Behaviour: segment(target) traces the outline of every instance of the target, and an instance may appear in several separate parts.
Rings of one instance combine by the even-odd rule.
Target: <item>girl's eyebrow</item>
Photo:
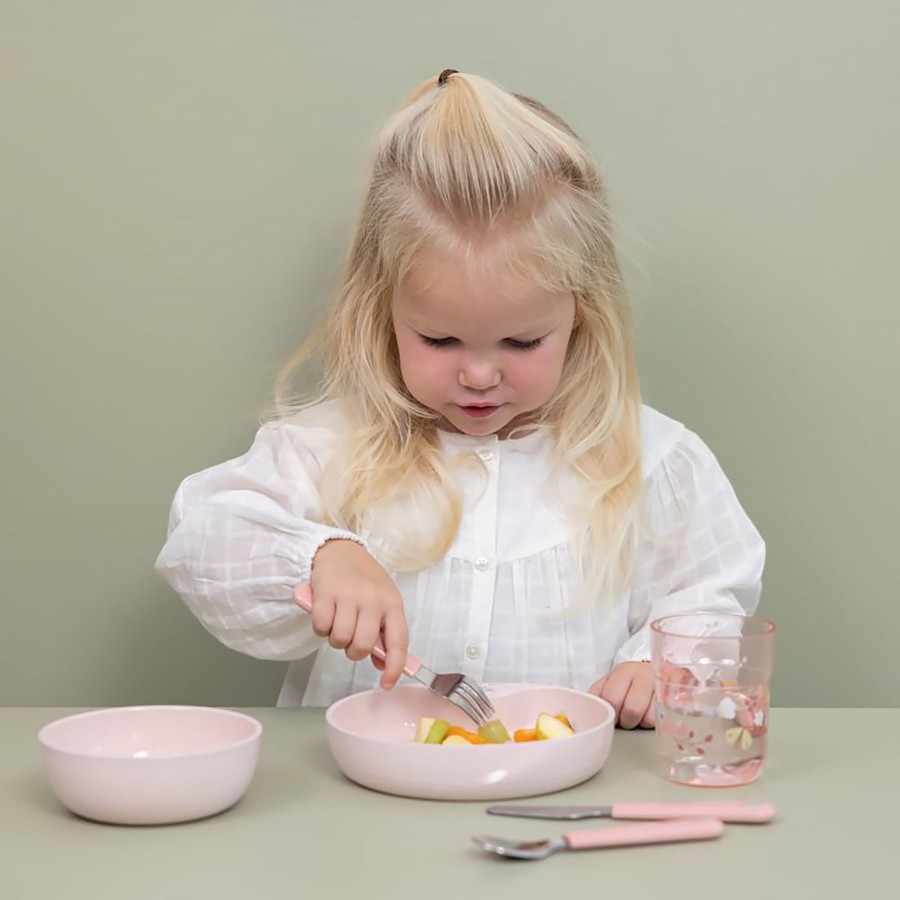
[[[412,330],[420,334],[427,335],[444,334],[443,330],[431,326],[422,321],[410,318],[406,323]]]
[[[558,325],[550,325],[547,323],[540,323],[540,327],[525,329],[514,334],[507,335],[505,339],[516,340],[532,340],[538,337],[546,337],[558,328]]]

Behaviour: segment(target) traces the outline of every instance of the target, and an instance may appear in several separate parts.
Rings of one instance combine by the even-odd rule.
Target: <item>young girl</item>
[[[397,683],[408,646],[434,671],[461,671],[481,681],[551,683],[591,691],[613,703],[621,727],[654,725],[648,626],[658,616],[694,610],[753,612],[758,602],[765,547],[709,449],[682,425],[641,404],[627,306],[611,236],[602,182],[588,148],[562,120],[538,103],[476,76],[448,70],[421,86],[388,122],[377,144],[372,172],[342,282],[317,332],[297,353],[279,379],[280,415],[261,429],[247,454],[189,477],[178,490],[158,568],[208,630],[229,647],[260,658],[291,661],[278,705],[325,705],[352,692]],[[326,378],[315,403],[288,403],[291,379],[315,350],[323,354]],[[305,614],[291,600],[293,587],[306,581],[313,591],[313,613]],[[381,676],[368,656],[380,633],[388,652]],[[318,653],[307,685],[297,660]]]

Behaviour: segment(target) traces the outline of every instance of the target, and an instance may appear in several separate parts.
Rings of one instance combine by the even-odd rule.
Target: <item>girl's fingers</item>
[[[337,599],[322,587],[313,592],[310,585],[307,590],[294,593],[295,602],[304,609],[308,609],[314,633],[321,637],[327,637],[331,647],[344,651],[349,659],[360,662],[369,655],[381,635],[387,659],[383,662],[373,657],[375,667],[384,673],[381,682],[384,688],[393,687],[399,679],[406,662],[408,651],[408,631],[401,597],[392,584],[393,594],[376,585],[368,584],[359,585],[345,579]],[[360,606],[359,601],[360,595],[367,598]],[[355,598],[345,602],[342,597]]]
[[[332,630],[335,612],[335,604],[327,595],[322,594],[316,596],[313,602],[312,610],[309,614],[313,630],[316,635],[320,637],[328,637]]]
[[[646,717],[655,718],[652,701],[654,685],[652,671],[648,664],[627,662],[617,665],[606,675],[591,686],[590,691],[608,702],[615,709],[618,726],[627,729],[632,729],[645,722]]]
[[[333,648],[342,650],[348,648],[353,642],[356,633],[359,611],[355,605],[344,603],[338,605],[335,610],[331,631],[329,635],[329,643]]]
[[[655,691],[651,693],[649,705],[640,723],[639,727],[647,729],[653,729],[656,725],[656,712]]]
[[[611,704],[615,710],[618,721],[622,707],[630,685],[631,679],[627,672],[620,667],[616,667],[606,678],[599,696]]]
[[[406,662],[408,651],[408,631],[403,611],[399,608],[390,612],[386,615],[383,623],[382,632],[386,653],[385,663],[381,683],[382,688],[389,689],[393,687],[399,679]]]
[[[643,723],[645,717],[652,706],[653,688],[653,680],[637,673],[632,679],[621,710],[620,719],[621,728],[632,729]]]
[[[360,661],[371,655],[372,649],[379,637],[381,630],[381,616],[366,607],[359,609],[351,642],[347,645],[345,651],[348,658],[354,661]]]

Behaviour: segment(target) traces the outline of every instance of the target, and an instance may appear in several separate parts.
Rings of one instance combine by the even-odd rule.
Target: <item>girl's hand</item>
[[[310,586],[313,594],[312,627],[317,636],[328,637],[331,647],[344,650],[349,660],[360,661],[369,656],[378,638],[382,638],[386,652],[381,685],[385,689],[391,689],[399,680],[408,652],[408,632],[401,594],[388,574],[363,547],[352,541],[336,539],[326,542],[316,553],[312,564]]]
[[[632,729],[638,726],[645,728],[654,728],[655,724],[654,680],[650,662],[625,662],[616,666],[605,676],[593,684],[589,689],[589,693],[596,695],[610,703],[616,711],[618,725],[625,729]]]

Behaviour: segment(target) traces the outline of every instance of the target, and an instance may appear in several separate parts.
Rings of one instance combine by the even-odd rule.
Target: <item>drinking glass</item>
[[[665,776],[676,782],[689,785],[730,787],[750,783],[760,776],[766,756],[769,709],[769,688],[773,668],[775,625],[763,618],[733,614],[697,613],[663,617],[651,622],[651,656],[656,688],[657,746]]]

